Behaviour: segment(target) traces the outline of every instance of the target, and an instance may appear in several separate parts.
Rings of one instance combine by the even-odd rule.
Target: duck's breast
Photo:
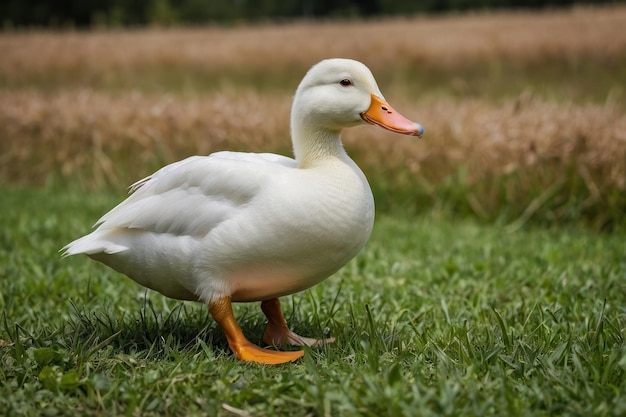
[[[224,284],[234,301],[252,301],[286,295],[311,287],[338,270],[358,253],[370,236],[374,218],[374,204],[370,189],[362,173],[350,165],[339,163],[334,166],[321,169],[293,170],[268,182],[265,189],[241,213],[216,229],[206,241],[206,251],[213,255],[200,258],[199,270],[214,271],[216,267],[220,269]]]

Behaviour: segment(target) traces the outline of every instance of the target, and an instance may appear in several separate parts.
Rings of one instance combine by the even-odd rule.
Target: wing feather
[[[235,216],[270,182],[285,169],[297,168],[296,160],[279,155],[230,152],[219,152],[206,156],[194,156],[166,166],[149,176],[130,186],[131,195],[99,219],[94,226],[97,230],[63,247],[64,256],[80,253],[94,254],[102,252],[115,253],[126,250],[122,236],[127,231],[142,231],[190,237],[203,237],[225,220]]]
[[[206,157],[194,156],[167,166],[131,186],[132,193],[129,197],[99,219],[96,225],[98,230],[109,230],[119,228],[141,229],[159,233],[169,233],[177,235],[203,236],[218,224],[234,215],[258,193],[269,171],[274,171],[283,167],[295,167],[296,163],[293,159],[274,154],[255,154],[231,152],[219,152]]]
[[[96,224],[99,230],[108,230],[118,228],[140,229],[160,233],[168,233],[178,235],[203,236],[218,224],[234,215],[258,193],[269,170],[275,170],[281,167],[296,167],[294,159],[272,154],[255,154],[231,152],[219,152],[206,157],[194,156],[167,166],[131,186],[132,194],[124,201],[102,217]]]

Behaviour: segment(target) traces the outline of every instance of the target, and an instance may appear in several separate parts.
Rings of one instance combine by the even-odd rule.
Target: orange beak
[[[379,126],[385,129],[401,134],[417,136],[421,138],[424,132],[423,127],[419,124],[411,121],[396,111],[387,103],[374,94],[371,94],[371,103],[369,108],[363,113],[361,113],[361,117],[368,123]]]

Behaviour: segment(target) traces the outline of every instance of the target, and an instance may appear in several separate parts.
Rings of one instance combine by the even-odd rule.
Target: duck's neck
[[[341,143],[341,135],[339,130],[320,129],[319,127],[314,127],[300,121],[292,121],[292,126],[291,131],[295,158],[298,163],[298,167],[304,169],[316,167],[333,160],[340,160],[345,162],[349,159]]]

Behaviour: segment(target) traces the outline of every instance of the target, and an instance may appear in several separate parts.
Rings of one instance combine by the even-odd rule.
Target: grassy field
[[[3,188],[0,255],[2,290],[0,297],[0,411],[5,415],[119,415],[384,416],[417,415],[483,416],[490,415],[525,416],[559,415],[618,416],[626,412],[626,343],[624,235],[598,235],[583,229],[526,229],[510,234],[495,226],[425,216],[410,219],[385,215],[379,217],[371,243],[352,263],[320,286],[285,299],[286,314],[295,331],[319,337],[326,332],[338,338],[335,344],[309,352],[300,363],[269,367],[244,364],[233,359],[221,332],[202,305],[176,302],[146,291],[128,279],[84,258],[58,259],[58,247],[71,239],[119,197],[111,194]],[[258,343],[265,325],[257,303],[236,306],[242,327],[251,340]]]
[[[626,414],[626,215],[626,6],[539,13],[482,14],[356,22],[297,23],[248,27],[46,33],[41,31],[0,34],[0,341],[0,415],[24,415],[413,416],[620,416]],[[59,259],[58,249],[86,231],[93,222],[125,196],[125,186],[166,164],[187,156],[225,149],[290,153],[288,125],[291,95],[308,66],[328,55],[361,59],[371,67],[392,106],[427,128],[421,142],[368,127],[353,128],[344,135],[347,150],[366,172],[375,193],[378,215],[373,237],[362,253],[345,268],[314,289],[285,298],[286,315],[295,332],[320,337],[327,332],[338,339],[333,345],[310,351],[298,363],[267,368],[234,361],[221,332],[202,305],[169,300],[86,258]],[[265,325],[257,304],[236,305],[235,312],[251,341],[259,342]]]

